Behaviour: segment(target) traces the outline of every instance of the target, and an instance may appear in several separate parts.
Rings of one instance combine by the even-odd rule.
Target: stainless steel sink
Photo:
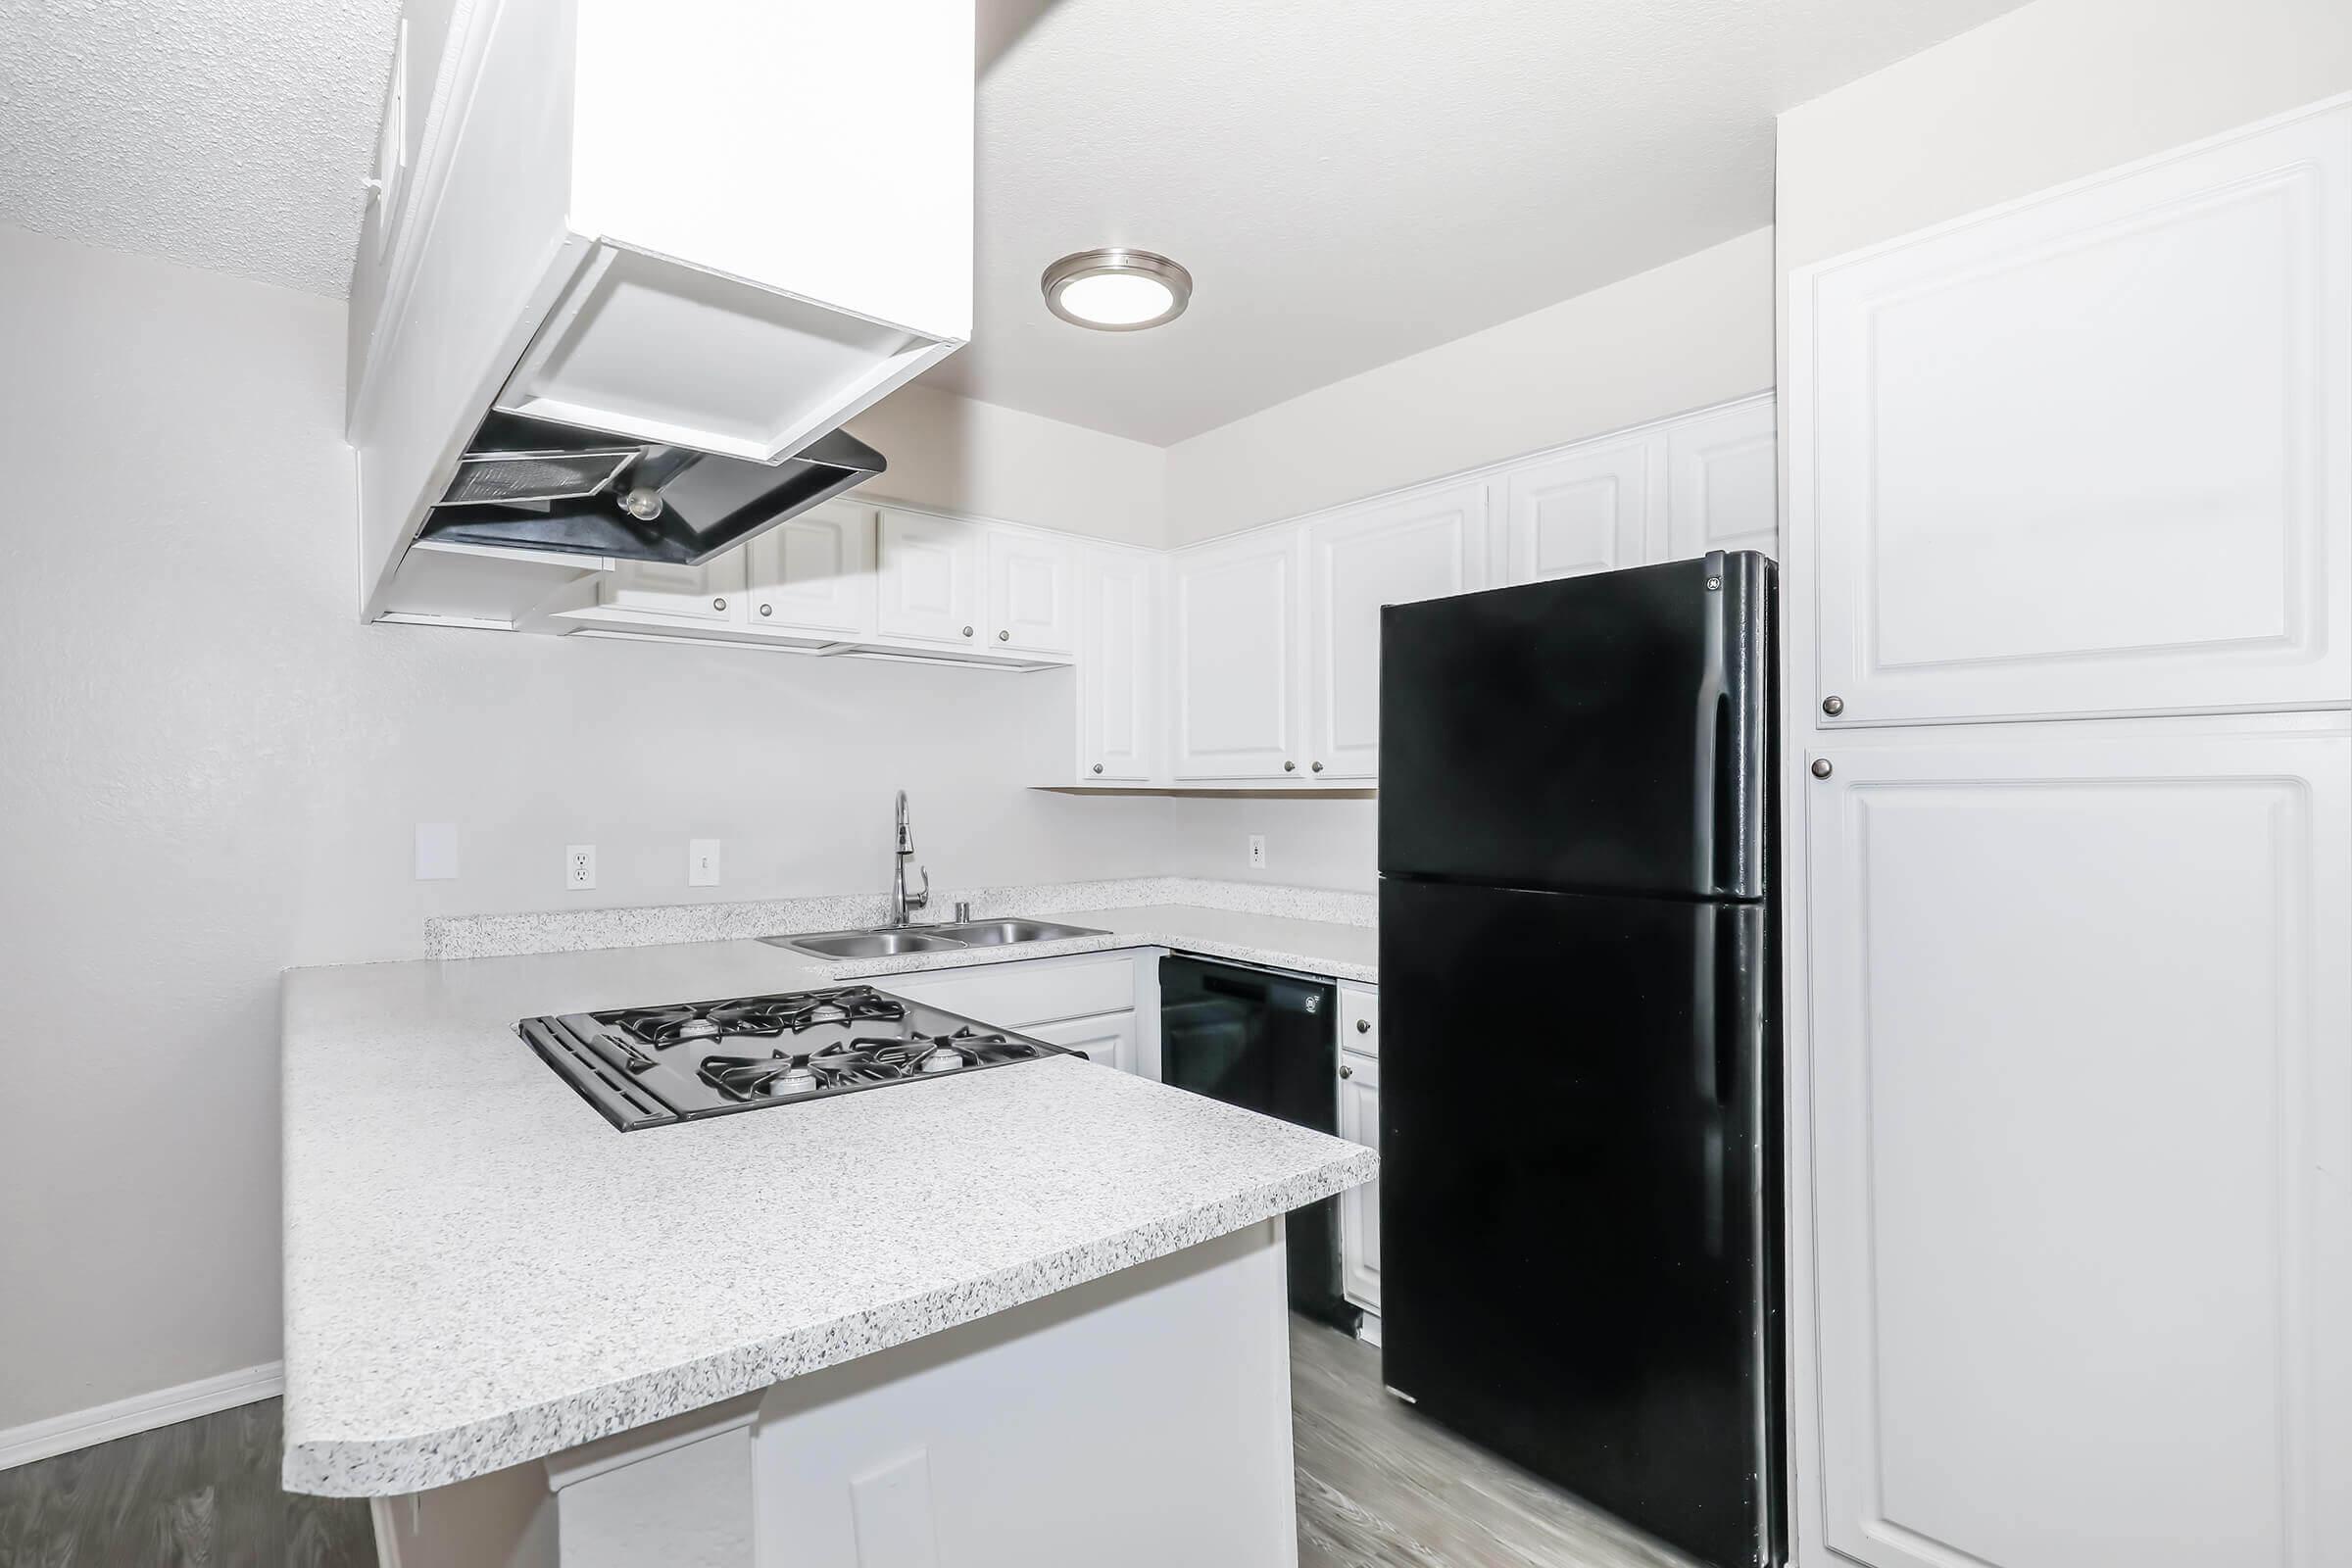
[[[933,926],[764,937],[761,942],[833,958],[866,958],[1045,941],[1106,934],[1094,929],[1033,920],[1003,919]]]
[[[956,949],[966,945],[957,941],[910,931],[876,931],[818,935],[786,939],[763,939],[825,956],[845,958],[874,957]]]
[[[1105,934],[1095,929],[1021,919],[1003,919],[946,925],[935,928],[936,932],[970,946],[990,946],[1030,942],[1052,941]]]

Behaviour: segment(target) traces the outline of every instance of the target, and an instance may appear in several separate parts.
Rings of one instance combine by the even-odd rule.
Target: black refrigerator
[[[1701,559],[1386,608],[1382,620],[1379,882],[1384,1380],[1424,1413],[1702,1561],[1727,1567],[1783,1561],[1774,685],[1775,566],[1761,555],[1713,553]]]

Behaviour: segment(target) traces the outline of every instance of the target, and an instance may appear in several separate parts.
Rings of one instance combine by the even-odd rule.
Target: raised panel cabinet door
[[[1341,1250],[1343,1294],[1348,1301],[1377,1314],[1381,1309],[1380,1214],[1377,1179],[1341,1195]],[[1379,1146],[1379,1063],[1375,1057],[1344,1052],[1341,1058],[1339,1136],[1376,1150]]]
[[[1823,749],[1830,777],[1800,777],[1808,842],[1811,1170],[1791,1170],[1789,1190],[1812,1200],[1812,1310],[1792,1302],[1815,1363],[1820,1451],[1795,1458],[1822,1493],[1826,1545],[1878,1568],[2320,1568],[2352,1553],[2352,735],[2307,720],[2186,722],[2159,734]]]
[[[1299,586],[1301,544],[1298,530],[1285,528],[1179,556],[1171,566],[1175,753],[1172,771],[1181,778],[1296,780],[1301,773]]]
[[[1666,427],[1669,468],[1668,534],[1664,559],[1693,559],[1715,551],[1755,551],[1778,560],[1778,472],[1776,412],[1773,399],[1768,396],[1676,420]]]
[[[1661,508],[1665,481],[1665,437],[1651,431],[1588,444],[1511,472],[1506,482],[1505,581],[1513,585],[1580,575],[1642,564],[1651,559],[1652,514]]]
[[[650,562],[623,562],[600,587],[600,601],[611,608],[703,622],[735,623],[743,619],[746,573],[744,550],[730,550],[698,566]]]
[[[1148,782],[1156,774],[1162,753],[1158,694],[1160,636],[1160,564],[1152,555],[1089,549],[1079,567],[1083,636],[1078,664],[1080,713],[1078,782]]]
[[[745,550],[749,570],[746,624],[754,629],[781,633],[811,632],[839,638],[869,637],[875,629],[877,587],[875,568],[876,514],[871,507],[837,501],[812,508],[750,541]]]
[[[1470,484],[1327,518],[1307,526],[1307,744],[1303,769],[1309,781],[1372,779],[1378,772],[1381,607],[1451,595],[1485,587],[1489,491],[1484,484]]]
[[[1838,724],[2291,708],[2352,701],[2352,104],[2198,146],[1796,274],[1791,283],[1790,526],[1813,582],[1819,692],[1840,699]]]
[[[1075,647],[1075,549],[1071,541],[1042,534],[1006,529],[991,529],[988,544],[989,613],[985,629],[991,650],[1066,655]]]
[[[1085,1053],[1095,1063],[1133,1073],[1137,1068],[1136,1020],[1132,1010],[1033,1026],[1021,1031],[1045,1042]]]
[[[985,535],[978,524],[883,508],[878,523],[878,631],[883,635],[974,650],[980,649],[984,606]]]

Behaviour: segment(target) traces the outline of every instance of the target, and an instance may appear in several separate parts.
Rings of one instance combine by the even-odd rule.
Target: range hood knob
[[[650,521],[659,517],[663,510],[662,498],[657,489],[641,485],[628,491],[619,498],[619,505],[629,515],[643,521]]]

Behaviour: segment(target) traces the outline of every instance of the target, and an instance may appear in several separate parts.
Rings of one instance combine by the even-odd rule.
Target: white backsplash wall
[[[1169,872],[1168,800],[1078,799],[1020,787],[1067,772],[1067,743],[1031,761],[1012,737],[1066,735],[1070,677],[357,623],[351,454],[342,442],[344,306],[220,275],[0,228],[0,450],[12,478],[8,571],[0,584],[0,974],[9,1023],[10,1107],[0,1131],[1,1430],[278,1358],[277,974],[285,965],[420,956],[427,914],[881,889],[888,878],[891,790],[910,791],[918,851],[944,885]],[[459,878],[412,880],[416,823],[458,824]],[[722,840],[722,885],[688,889],[687,840]],[[597,845],[600,887],[577,895],[561,887],[564,848]]]
[[[1174,798],[1163,803],[1170,808],[1156,830],[1163,834],[1168,870],[1185,875],[1371,892],[1376,886],[1376,799]],[[1248,838],[1260,833],[1267,839],[1267,864],[1254,871],[1247,863]]]

